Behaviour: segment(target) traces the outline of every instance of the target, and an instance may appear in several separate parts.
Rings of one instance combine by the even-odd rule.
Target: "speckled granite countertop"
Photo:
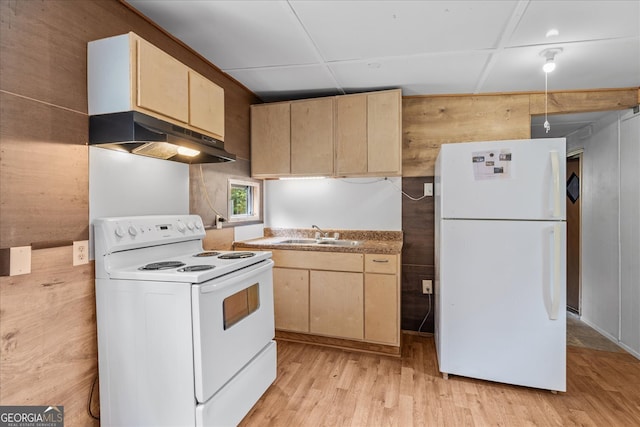
[[[324,230],[331,236],[335,233],[339,233],[339,241],[350,240],[361,242],[357,245],[340,246],[329,243],[325,244],[309,243],[281,243],[286,240],[296,239],[315,239],[316,229],[295,229],[265,228],[264,232],[265,236],[261,238],[246,241],[234,242],[234,248],[239,247],[259,249],[275,249],[309,251],[339,252],[352,253],[398,254],[402,251],[403,235],[401,231],[344,230],[328,229]]]

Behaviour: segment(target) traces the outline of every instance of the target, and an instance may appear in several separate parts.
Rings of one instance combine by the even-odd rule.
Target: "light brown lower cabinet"
[[[369,341],[390,344],[395,344],[399,343],[398,288],[396,275],[384,274],[377,274],[365,273],[364,288],[364,316],[365,320],[364,329],[364,340]]]
[[[273,275],[275,324],[276,329],[307,333],[309,331],[309,270],[278,268],[273,268]]]
[[[324,271],[312,271],[310,273],[310,332],[316,334],[342,338],[363,340],[363,274],[359,273]]]
[[[397,347],[400,343],[400,255],[369,254],[284,250],[271,250],[275,266],[273,272],[275,323],[276,330],[303,333],[319,336],[352,340]],[[237,246],[237,250],[252,250]]]
[[[400,319],[400,255],[384,254],[365,254],[364,263],[364,314],[365,318],[364,337],[365,341],[395,345],[399,345]]]

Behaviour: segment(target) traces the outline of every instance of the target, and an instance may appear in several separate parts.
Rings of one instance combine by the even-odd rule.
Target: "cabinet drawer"
[[[376,273],[393,274],[397,274],[398,255],[379,254],[365,254],[365,272]]]
[[[363,272],[363,254],[331,252],[299,251],[283,250],[272,250],[272,257],[276,267],[295,268],[299,268],[315,270],[325,270],[355,272]]]

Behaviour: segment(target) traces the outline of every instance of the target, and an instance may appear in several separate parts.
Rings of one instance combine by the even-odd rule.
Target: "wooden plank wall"
[[[65,405],[66,426],[99,425],[88,415],[87,402],[92,384],[97,373],[97,358],[93,263],[73,268],[71,241],[88,240],[88,138],[86,48],[89,41],[133,31],[164,50],[225,89],[225,105],[226,149],[242,159],[249,159],[250,122],[249,105],[261,102],[255,95],[117,0],[83,1],[54,0],[4,1],[0,1],[0,248],[32,246],[32,273],[27,275],[0,278],[0,405]],[[98,413],[96,392],[93,408]]]
[[[435,161],[441,144],[458,142],[530,138],[530,120],[532,115],[544,114],[544,93],[523,93],[519,94],[459,95],[447,96],[411,96],[403,97],[403,177],[433,176]],[[548,114],[563,114],[594,111],[618,110],[638,106],[638,88],[579,91],[550,92],[548,98]]]

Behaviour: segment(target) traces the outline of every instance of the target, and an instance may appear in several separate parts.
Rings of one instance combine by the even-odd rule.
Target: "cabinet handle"
[[[376,259],[373,259],[373,262],[380,263],[387,263],[390,261],[387,259],[380,260]]]

